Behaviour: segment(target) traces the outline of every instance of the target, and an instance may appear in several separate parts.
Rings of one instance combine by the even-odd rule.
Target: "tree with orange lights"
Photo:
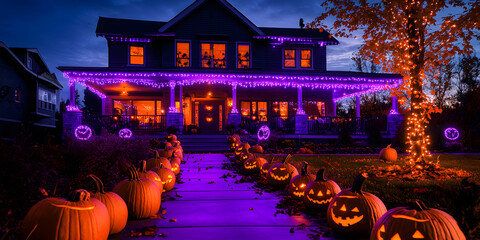
[[[469,41],[473,35],[468,36],[468,32],[478,30],[478,15],[469,12],[475,5],[478,12],[478,0],[472,3],[459,0],[391,0],[385,1],[326,0],[320,5],[325,8],[325,12],[315,19],[308,27],[321,30],[326,29],[340,37],[355,38],[357,34],[361,34],[364,41],[359,49],[358,54],[374,60],[375,64],[381,65],[384,72],[400,73],[405,77],[402,85],[391,92],[398,96],[401,104],[410,104],[410,114],[407,118],[407,150],[410,154],[409,163],[420,169],[432,162],[429,158],[430,154],[427,148],[430,142],[429,136],[424,133],[431,113],[442,111],[426,98],[428,93],[423,92],[428,83],[425,77],[426,74],[435,73],[434,69],[447,64],[456,54],[469,54],[474,51]],[[331,30],[322,23],[331,15],[336,18]],[[453,8],[457,10],[463,8],[464,12],[460,14],[447,14]],[[460,24],[460,19],[469,22]],[[460,37],[465,41],[459,41]],[[469,25],[469,29],[464,28]]]

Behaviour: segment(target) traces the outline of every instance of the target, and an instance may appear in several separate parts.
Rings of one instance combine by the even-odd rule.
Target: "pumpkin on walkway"
[[[126,205],[123,199],[117,194],[113,192],[105,192],[103,182],[96,175],[90,174],[86,176],[91,178],[94,182],[96,186],[95,190],[91,193],[91,197],[100,200],[106,207],[108,211],[110,219],[110,234],[120,233],[125,227],[127,222],[128,216],[128,210]]]
[[[312,174],[308,174],[308,163],[304,161],[301,170],[301,174],[296,176],[291,179],[289,186],[288,191],[292,197],[293,198],[298,201],[303,200],[304,194],[305,189],[308,183],[309,183],[315,179],[315,176]]]
[[[370,240],[384,240],[391,239],[395,240],[408,239],[421,239],[456,240],[465,240],[466,238],[453,217],[443,211],[436,209],[428,208],[420,201],[416,201],[413,207],[400,207],[394,208],[385,213],[375,224],[370,235]]]
[[[387,162],[396,161],[397,159],[397,152],[394,148],[390,148],[391,144],[390,144],[385,148],[384,148],[381,150],[379,158]]]
[[[165,157],[162,157],[160,156],[158,151],[154,151],[154,157],[148,160],[147,159],[147,164],[146,166],[147,170],[150,170],[156,167],[160,167],[162,165],[167,168],[171,169],[171,165],[169,160]],[[169,156],[173,155],[171,151]]]
[[[277,157],[272,154],[270,154],[270,161],[266,163],[263,164],[260,169],[260,173],[266,177],[266,175],[267,175],[270,168],[275,164],[274,159]]]
[[[152,181],[145,179],[141,179],[138,177],[138,173],[134,166],[129,168],[128,179],[122,181],[115,186],[113,190],[117,194],[122,197],[126,204],[128,209],[128,214],[130,218],[139,219],[147,218],[156,215],[160,208],[161,204],[161,192],[159,188]]]
[[[174,172],[170,169],[166,168],[162,165],[158,166],[160,167],[156,167],[151,170],[153,171],[158,174],[158,175],[162,181],[164,191],[168,191],[172,190],[175,184],[176,180],[176,178]]]
[[[244,168],[247,173],[259,173],[261,168],[267,161],[266,159],[256,156],[253,157],[249,159],[244,162]]]
[[[146,179],[151,181],[156,184],[160,191],[161,192],[163,192],[163,185],[160,177],[153,171],[149,170],[147,171],[146,165],[146,161],[143,160],[142,162],[142,166],[138,172],[138,177],[141,179]]]
[[[338,194],[341,190],[337,183],[332,180],[325,179],[324,174],[325,168],[320,168],[317,173],[315,180],[308,183],[305,189],[304,199],[304,203],[307,208],[314,210],[323,211],[327,210],[328,207],[334,196]]]
[[[106,206],[99,199],[90,198],[90,193],[86,190],[80,189],[72,192],[68,195],[67,199],[54,197],[47,198],[40,201],[29,210],[21,226],[21,232],[24,239],[35,240],[71,240],[75,239],[90,240],[107,240],[110,230],[110,217]]]
[[[238,147],[235,149],[235,153],[234,154],[237,160],[240,160],[243,153],[245,153],[250,149],[250,145],[247,143],[240,143]]]
[[[289,153],[281,163],[277,163],[272,166],[269,170],[267,174],[267,181],[271,186],[279,188],[287,186],[290,182],[292,178],[298,175],[298,171],[297,170],[294,166],[286,162],[292,157]]]
[[[352,188],[343,190],[334,197],[327,210],[327,217],[328,225],[336,232],[343,235],[359,237],[368,237],[376,221],[387,211],[385,206],[379,198],[372,194],[361,190],[364,180],[368,177],[366,173],[364,173],[357,176],[354,181]]]

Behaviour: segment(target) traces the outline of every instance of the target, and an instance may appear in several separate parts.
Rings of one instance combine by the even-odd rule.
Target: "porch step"
[[[188,153],[192,153],[221,152],[227,152],[229,148],[228,144],[226,141],[227,135],[177,135],[178,140],[180,141],[184,152]]]

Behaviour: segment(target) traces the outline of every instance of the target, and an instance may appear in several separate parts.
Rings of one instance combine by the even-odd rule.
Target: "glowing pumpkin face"
[[[180,173],[180,168],[179,164],[175,162],[171,162],[171,169],[174,174],[177,175]]]
[[[262,166],[267,163],[267,160],[263,158],[255,157],[249,159],[244,162],[244,168],[247,173],[259,173]]]
[[[249,153],[248,150],[244,153],[242,153],[240,158],[243,162],[249,159],[252,159],[254,157],[253,154]]]
[[[371,233],[371,239],[380,240],[432,239],[466,239],[463,233],[460,229],[456,221],[451,216],[444,212],[436,209],[428,209],[422,202],[417,201],[413,207],[398,207],[390,210],[381,217],[375,224]]]
[[[160,178],[162,182],[164,191],[170,191],[174,187],[176,179],[175,174],[169,169],[162,166],[160,167],[156,167],[152,169]]]
[[[382,201],[372,194],[361,191],[361,186],[366,178],[366,174],[360,174],[355,180],[352,189],[344,189],[333,198],[327,210],[327,218],[328,224],[332,229],[340,234],[351,236],[369,236],[372,228],[376,221],[386,212],[386,208]]]
[[[337,183],[331,180],[326,180],[324,177],[324,169],[320,169],[317,173],[315,180],[310,182],[305,188],[304,203],[307,208],[314,210],[319,210],[323,211],[327,209],[334,196],[340,192],[341,190]]]
[[[304,196],[304,192],[306,187],[309,182],[314,180],[315,176],[311,174],[308,174],[307,170],[308,164],[307,162],[304,162],[302,167],[301,174],[294,177],[290,182],[288,190],[291,196],[296,200],[302,200]]]
[[[276,187],[284,187],[289,184],[292,178],[298,175],[298,172],[296,168],[292,165],[288,163],[285,163],[285,161],[292,157],[289,154],[284,160],[282,163],[278,163],[273,165],[269,170],[267,174],[267,181],[271,186]]]

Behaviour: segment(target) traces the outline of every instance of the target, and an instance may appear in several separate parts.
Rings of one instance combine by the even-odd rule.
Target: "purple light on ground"
[[[444,136],[449,140],[454,141],[458,139],[460,135],[459,132],[456,128],[450,127],[452,128],[446,128],[444,132]]]
[[[92,130],[89,126],[83,125],[78,125],[74,132],[75,136],[78,140],[80,140],[84,141],[90,139],[92,135]]]
[[[119,132],[119,136],[124,139],[128,139],[132,137],[133,135],[132,131],[130,129],[126,128],[122,129]]]

